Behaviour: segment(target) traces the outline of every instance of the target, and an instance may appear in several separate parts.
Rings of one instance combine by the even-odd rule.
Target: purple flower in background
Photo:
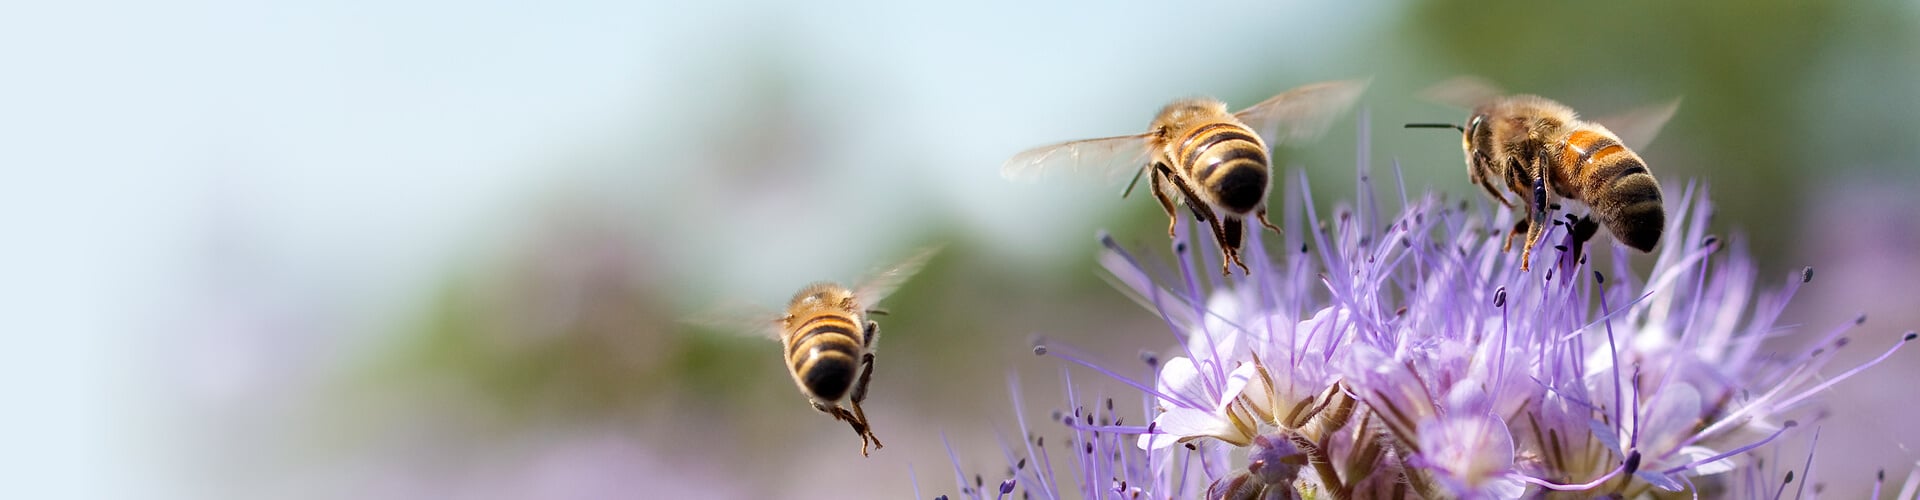
[[[1026,445],[1006,449],[1012,473],[998,487],[956,469],[963,497],[1102,498],[1590,498],[1603,495],[1770,496],[1785,483],[1763,479],[1755,452],[1787,433],[1815,426],[1790,420],[1821,391],[1891,356],[1914,333],[1861,337],[1886,351],[1862,366],[1828,367],[1858,322],[1840,325],[1793,350],[1762,344],[1784,334],[1776,320],[1796,288],[1812,279],[1811,269],[1761,274],[1740,242],[1705,234],[1712,207],[1702,188],[1679,189],[1650,272],[1634,272],[1629,254],[1603,236],[1587,249],[1613,253],[1602,270],[1570,250],[1565,222],[1550,227],[1532,272],[1520,272],[1520,252],[1502,248],[1512,215],[1399,190],[1399,213],[1383,214],[1363,171],[1358,199],[1322,222],[1302,181],[1287,189],[1285,251],[1270,252],[1251,241],[1251,276],[1212,277],[1209,252],[1192,252],[1184,234],[1174,242],[1174,266],[1140,257],[1103,235],[1101,263],[1121,290],[1161,318],[1180,346],[1164,362],[1149,356],[1148,369],[1131,374],[1107,369],[1060,345],[1035,349],[1118,379],[1141,391],[1145,420],[1128,426],[1108,398],[1080,399],[1067,378],[1069,409],[1054,418],[1066,429],[1073,457],[1041,446],[1046,428],[1022,424]]]

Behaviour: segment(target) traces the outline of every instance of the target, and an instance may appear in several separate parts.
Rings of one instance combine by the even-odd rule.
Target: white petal
[[[1239,435],[1230,422],[1207,411],[1183,408],[1168,409],[1154,420],[1156,434],[1139,436],[1138,445],[1143,449],[1157,449],[1172,445],[1183,440],[1206,437],[1211,437],[1236,442],[1244,442],[1246,438]]]
[[[1624,454],[1620,444],[1620,432],[1613,428],[1611,425],[1604,423],[1597,419],[1589,419],[1588,422],[1591,435],[1598,440],[1606,447],[1617,455]]]
[[[1730,471],[1734,469],[1735,465],[1732,460],[1725,458],[1702,464],[1691,469],[1693,476],[1706,476]],[[1709,458],[1719,454],[1717,451],[1703,447],[1695,446],[1689,446],[1681,449],[1678,455],[1678,464],[1686,464]]]
[[[1183,406],[1186,401],[1201,404],[1212,400],[1207,395],[1205,381],[1192,359],[1185,357],[1177,357],[1167,361],[1160,371],[1157,387],[1161,393],[1183,399],[1185,402],[1162,401],[1162,406],[1170,409]]]
[[[1177,443],[1181,437],[1155,433],[1153,434],[1143,434],[1138,436],[1137,441],[1137,446],[1143,450],[1156,450],[1168,447]]]
[[[1640,426],[1642,448],[1658,451],[1666,451],[1682,442],[1692,431],[1696,422],[1703,416],[1703,402],[1699,392],[1689,384],[1682,382],[1668,384],[1649,404],[1650,409],[1645,422]]]
[[[1233,372],[1229,373],[1225,389],[1216,402],[1214,410],[1217,415],[1225,415],[1228,405],[1234,402],[1256,377],[1257,366],[1251,363],[1241,363]]]
[[[1244,334],[1243,328],[1249,327],[1243,321],[1242,307],[1240,297],[1230,291],[1224,291],[1212,295],[1207,304],[1208,310],[1200,328],[1195,329],[1189,332],[1187,344],[1188,352],[1194,356],[1204,360],[1212,360],[1216,355],[1229,361],[1239,360],[1243,356],[1239,352]]]
[[[1680,491],[1685,487],[1670,475],[1659,473],[1655,471],[1646,471],[1642,470],[1633,475],[1657,488],[1667,491]]]

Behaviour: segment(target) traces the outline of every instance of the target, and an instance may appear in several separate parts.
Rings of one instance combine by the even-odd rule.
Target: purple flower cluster
[[[1164,360],[1152,355],[1134,375],[1107,369],[1062,345],[1041,345],[1035,349],[1130,384],[1142,393],[1145,420],[1127,422],[1109,399],[1081,399],[1067,378],[1068,408],[1052,419],[1066,429],[1067,448],[1046,448],[1045,427],[1028,426],[1020,404],[1025,445],[1007,447],[1008,475],[997,485],[955,468],[965,498],[1570,498],[1664,496],[1774,496],[1807,483],[1782,482],[1754,461],[1756,450],[1810,424],[1789,420],[1825,389],[1891,356],[1912,334],[1860,338],[1887,350],[1859,367],[1828,367],[1859,321],[1837,326],[1796,349],[1780,350],[1778,316],[1796,289],[1812,279],[1811,267],[1766,280],[1738,241],[1705,233],[1713,209],[1704,190],[1689,186],[1669,203],[1669,224],[1649,271],[1634,271],[1629,254],[1602,236],[1588,250],[1613,252],[1604,271],[1573,250],[1564,221],[1550,228],[1531,272],[1520,272],[1520,252],[1502,246],[1512,214],[1467,202],[1447,203],[1431,192],[1411,199],[1400,185],[1398,214],[1383,214],[1363,171],[1358,200],[1321,219],[1302,177],[1287,190],[1285,251],[1265,251],[1257,237],[1250,244],[1251,275],[1213,278],[1209,252],[1192,252],[1186,235],[1175,238],[1173,265],[1136,255],[1103,235],[1101,263],[1121,290],[1161,318],[1180,345]]]

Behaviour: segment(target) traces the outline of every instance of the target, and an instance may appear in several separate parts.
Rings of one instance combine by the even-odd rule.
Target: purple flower
[[[1139,257],[1103,235],[1101,263],[1121,290],[1158,316],[1174,336],[1179,349],[1142,382],[1054,344],[1035,349],[1129,383],[1143,394],[1147,426],[1126,426],[1111,405],[1088,412],[1067,379],[1071,414],[1058,417],[1076,447],[1067,475],[1054,473],[1058,450],[1035,445],[1008,451],[1017,485],[1038,498],[1123,496],[1149,498],[1365,498],[1408,495],[1430,498],[1587,498],[1611,494],[1632,497],[1662,491],[1712,495],[1751,490],[1735,470],[1754,465],[1756,450],[1801,427],[1789,418],[1827,388],[1889,357],[1914,334],[1869,339],[1887,350],[1866,365],[1827,367],[1854,324],[1841,325],[1801,348],[1782,351],[1761,342],[1781,336],[1776,319],[1795,290],[1812,277],[1809,268],[1765,280],[1739,241],[1705,234],[1712,208],[1702,188],[1675,189],[1663,243],[1646,274],[1631,270],[1632,256],[1603,236],[1587,246],[1590,252],[1612,251],[1604,271],[1574,251],[1564,222],[1550,226],[1531,272],[1520,271],[1520,251],[1502,248],[1513,214],[1473,202],[1447,203],[1431,192],[1411,199],[1401,185],[1398,214],[1382,214],[1363,169],[1359,198],[1324,221],[1316,213],[1303,176],[1287,190],[1285,251],[1267,252],[1258,237],[1249,243],[1251,275],[1213,278],[1211,252],[1191,252],[1185,232],[1175,240],[1173,267]],[[985,483],[960,475],[963,491],[981,497]],[[1030,446],[1044,430],[1023,424]]]

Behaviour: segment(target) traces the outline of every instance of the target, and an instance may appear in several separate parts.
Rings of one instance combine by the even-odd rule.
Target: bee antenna
[[[1464,133],[1465,129],[1463,126],[1450,123],[1411,123],[1405,124],[1405,128],[1450,128],[1455,129]]]

